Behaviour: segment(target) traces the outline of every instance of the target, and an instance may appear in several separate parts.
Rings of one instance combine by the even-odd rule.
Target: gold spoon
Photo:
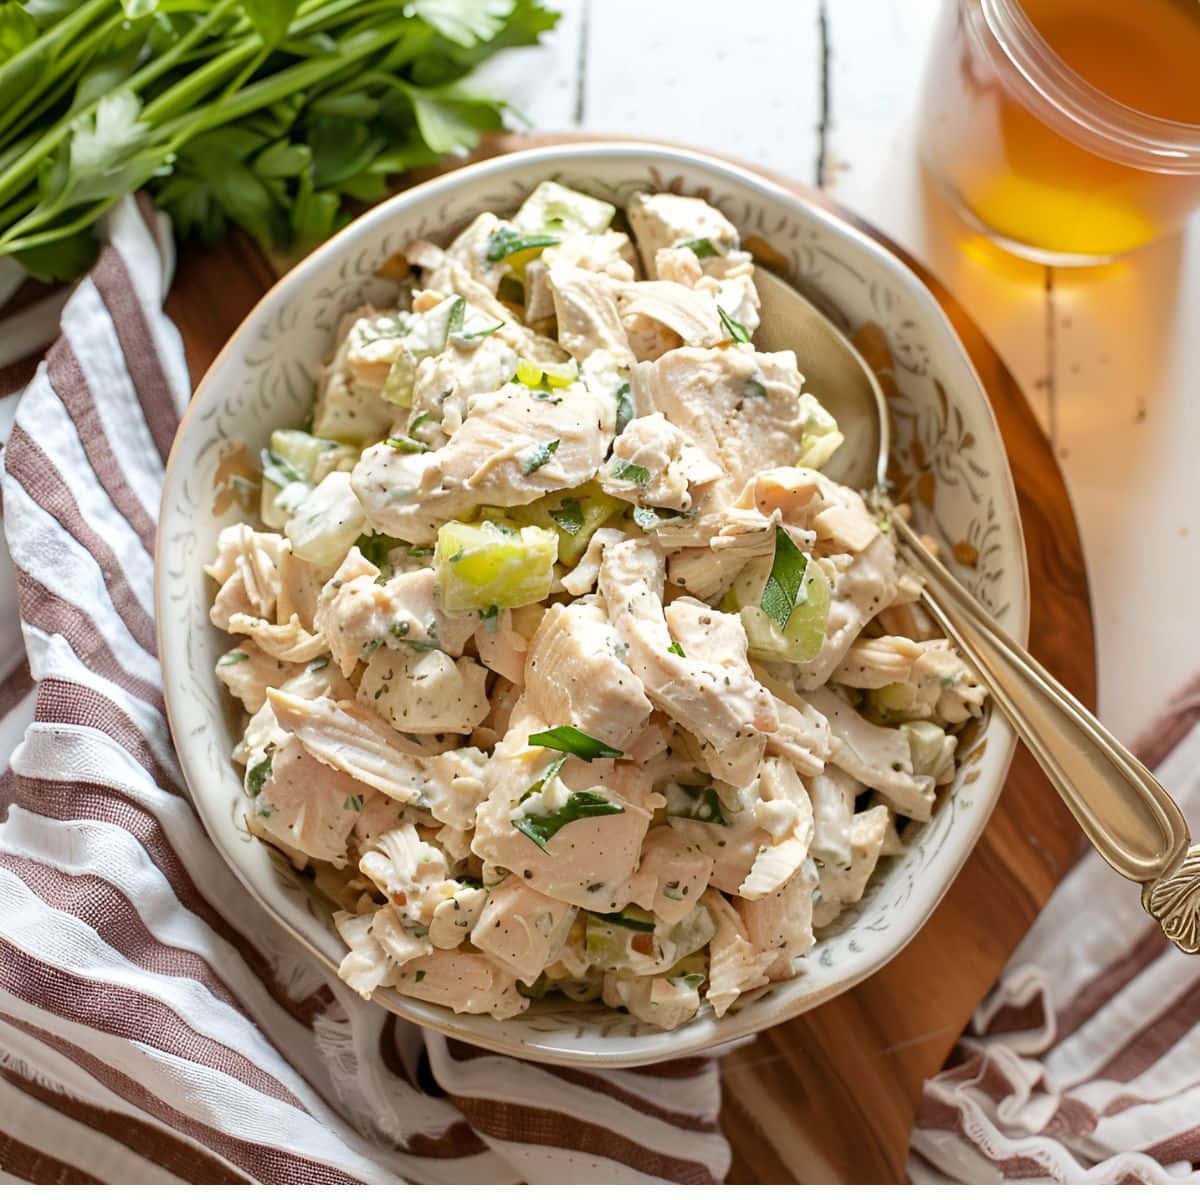
[[[1142,885],[1142,904],[1172,942],[1186,953],[1200,954],[1200,845],[1193,845],[1184,815],[1162,785],[1087,709],[1009,636],[927,548],[904,517],[893,511],[892,518],[901,551],[923,582],[923,599],[935,619],[958,646],[1102,857],[1123,876]],[[853,488],[886,496],[890,433],[888,403],[872,370],[846,337],[811,303],[781,279],[760,267],[755,275],[762,303],[762,320],[754,340],[760,349],[795,349],[807,387],[832,413],[847,439],[824,470]]]

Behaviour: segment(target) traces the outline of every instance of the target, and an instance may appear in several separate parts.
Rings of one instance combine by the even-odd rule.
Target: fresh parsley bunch
[[[385,194],[387,176],[475,146],[481,131],[502,126],[504,101],[473,93],[464,79],[498,49],[534,43],[558,18],[538,0],[8,0],[0,3],[0,255],[14,255],[35,275],[67,279],[84,272],[96,253],[93,224],[120,196],[147,185],[182,233],[216,241],[232,222],[274,249],[301,249],[325,238],[346,219],[346,201],[371,201]]]

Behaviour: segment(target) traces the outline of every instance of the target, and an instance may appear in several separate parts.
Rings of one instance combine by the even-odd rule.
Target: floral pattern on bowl
[[[895,417],[893,479],[899,495],[913,502],[917,523],[939,540],[959,577],[1018,638],[1025,639],[1028,617],[1028,579],[1017,503],[1000,436],[986,395],[946,316],[916,276],[880,246],[828,213],[747,171],[701,155],[662,147],[598,143],[527,151],[477,164],[409,190],[369,212],[294,268],[249,315],[195,391],[168,464],[159,529],[157,615],[168,710],[186,780],[210,836],[251,893],[293,935],[331,967],[344,952],[323,898],[272,850],[240,827],[241,780],[228,755],[238,735],[237,719],[212,670],[227,638],[208,623],[209,591],[202,569],[223,526],[246,517],[230,481],[247,450],[263,445],[273,428],[299,422],[312,401],[316,371],[331,350],[340,314],[366,301],[384,302],[396,292],[385,268],[412,238],[441,238],[482,210],[511,211],[537,182],[550,177],[623,205],[637,190],[669,190],[702,196],[725,211],[759,258],[781,272],[850,332],[885,384]],[[972,730],[957,774],[927,826],[910,825],[905,853],[878,870],[858,908],[840,918],[808,955],[800,975],[748,997],[720,1022],[709,1013],[671,1032],[648,1027],[621,1011],[543,1002],[511,1021],[462,1014],[380,991],[375,998],[401,1015],[463,1040],[525,1058],[599,1066],[629,1066],[695,1053],[786,1020],[851,987],[884,964],[914,936],[952,882],[982,830],[1004,781],[1015,739],[1006,722],[990,714]]]

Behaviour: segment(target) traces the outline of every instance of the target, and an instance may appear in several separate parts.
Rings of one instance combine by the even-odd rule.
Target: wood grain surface
[[[951,889],[917,938],[887,966],[851,991],[737,1049],[724,1060],[724,1126],[735,1153],[730,1183],[889,1182],[903,1180],[909,1133],[923,1081],[942,1066],[981,998],[1080,849],[1079,829],[1026,752],[1018,750],[1008,782],[983,836]],[[1076,523],[1054,456],[1012,375],[965,311],[928,272],[880,233],[815,190],[774,174],[777,183],[853,222],[906,261],[930,287],[957,329],[992,400],[1006,445],[1021,505],[1031,576],[1032,612],[1029,644],[1034,654],[1090,707],[1096,702],[1095,646],[1086,574]],[[276,270],[249,240],[235,234],[219,249],[184,249],[166,309],[180,327],[193,380],[198,379],[238,324],[276,277]],[[588,140],[568,135],[500,135],[487,141],[480,156],[564,140]]]

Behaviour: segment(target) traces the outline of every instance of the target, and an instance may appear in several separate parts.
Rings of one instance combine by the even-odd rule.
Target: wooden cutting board
[[[730,1183],[890,1182],[903,1180],[909,1134],[923,1081],[941,1067],[976,1006],[1080,849],[1081,833],[1026,752],[1018,750],[1005,790],[983,836],[954,885],[917,938],[885,968],[848,993],[761,1036],[724,1059],[724,1124],[734,1152]],[[1081,545],[1069,500],[1053,454],[1017,384],[979,328],[931,274],[881,233],[816,190],[774,175],[779,184],[850,221],[908,263],[934,293],[959,333],[991,398],[1006,445],[1021,506],[1031,575],[1031,650],[1084,702],[1094,707],[1096,683],[1094,633]],[[192,378],[198,379],[247,312],[276,278],[275,268],[249,240],[236,235],[217,250],[184,249],[166,309],[181,328]],[[476,157],[557,142],[591,140],[576,135],[505,135],[489,138]]]

